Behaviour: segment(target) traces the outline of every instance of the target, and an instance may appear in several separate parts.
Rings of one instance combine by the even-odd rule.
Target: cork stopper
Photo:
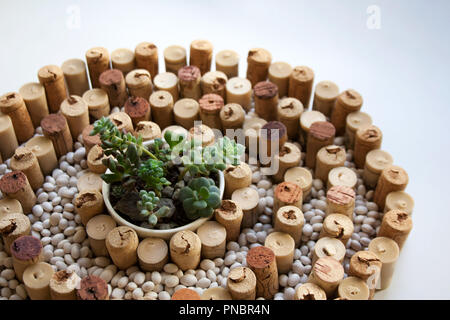
[[[201,141],[203,147],[210,145],[214,143],[215,139],[214,133],[211,128],[203,124],[199,126],[195,126],[190,129],[189,128],[188,135],[189,133],[188,139],[197,139]]]
[[[277,107],[279,116],[282,116],[282,118],[287,119],[296,119],[298,120],[301,114],[304,110],[304,107],[300,100],[291,97],[287,97],[280,100]]]
[[[313,261],[320,258],[325,257],[331,257],[341,262],[343,261],[346,253],[346,249],[344,244],[339,240],[335,238],[327,237],[321,237],[317,242],[314,248],[314,256]]]
[[[21,171],[30,167],[36,159],[36,157],[30,148],[26,147],[21,147],[17,148],[14,155],[11,160],[14,164],[12,166],[17,170],[21,170]]]
[[[395,192],[392,192],[387,195],[386,199],[385,212],[395,209],[401,210],[406,212],[410,215],[411,215],[414,207],[414,199],[407,193],[403,191],[399,191]]]
[[[267,133],[263,134],[264,138],[268,140],[272,140],[272,138],[279,139],[281,139],[286,136],[287,132],[287,128],[286,127],[282,122],[276,121],[269,121],[261,127],[261,129],[266,131],[261,131]]]
[[[317,96],[322,100],[328,101],[332,101],[336,99],[339,94],[339,89],[337,85],[333,82],[331,81],[322,81],[318,83],[317,84],[315,88],[315,95]]]
[[[127,74],[125,78],[127,86],[134,89],[143,87],[147,85],[151,86],[151,76],[149,72],[147,70],[143,69],[136,69],[132,71],[131,71]]]
[[[201,300],[201,298],[199,294],[194,290],[187,288],[181,288],[173,293],[171,300]]]
[[[180,81],[193,82],[194,82],[201,77],[201,73],[199,68],[196,66],[190,65],[192,66],[185,66],[179,69],[178,72],[178,77]]]
[[[157,138],[161,138],[162,136],[161,130],[159,126],[159,125],[154,122],[150,121],[141,121],[136,125],[135,130],[135,135],[138,136],[142,136],[144,141],[152,140]]]
[[[339,186],[334,186],[327,191],[327,201],[334,203],[338,205],[347,205],[351,203],[355,200],[356,195],[354,190],[351,188],[347,186],[337,185]]]
[[[6,198],[0,199],[0,218],[7,215],[11,213],[23,213],[23,210],[21,204],[18,200],[14,199]]]
[[[294,298],[296,300],[326,300],[326,294],[324,290],[316,284],[307,282],[303,284],[297,288]]]
[[[163,265],[168,259],[168,255],[169,251],[167,243],[163,239],[153,238],[147,238],[140,242],[137,251],[137,253],[141,266],[145,269],[151,266],[158,266],[162,269],[161,261]]]
[[[24,105],[24,102],[22,97],[19,93],[15,92],[9,92],[0,97],[0,111],[6,114],[10,113],[16,110],[23,105]]]
[[[301,187],[303,192],[305,193],[312,188],[312,181],[313,181],[311,172],[305,168],[299,167],[294,167],[287,170],[284,175],[284,181],[286,182],[290,182],[295,183]]]
[[[271,63],[272,57],[271,53],[265,49],[261,48],[254,48],[249,50],[247,60],[249,62],[257,64],[268,65]]]
[[[152,94],[149,99],[151,106],[163,108],[168,106],[169,105],[173,104],[173,99],[172,95],[168,92],[166,91],[160,90],[153,93]]]
[[[300,186],[294,183],[290,182],[283,182],[279,184],[278,184],[276,188],[274,193],[276,198],[285,203],[295,203],[302,199],[302,190]]]
[[[46,135],[53,136],[57,135],[67,127],[67,121],[65,117],[61,114],[49,114],[49,115],[42,119],[41,122],[41,126]]]
[[[388,211],[383,217],[383,221],[391,227],[397,231],[402,232],[406,232],[411,230],[413,225],[412,219],[410,215],[406,212],[401,210],[393,209],[395,210]]]
[[[339,239],[348,239],[352,235],[354,228],[353,222],[348,216],[341,214],[329,214],[323,222],[323,229],[324,233],[330,237],[333,237]]]
[[[335,283],[341,280],[344,276],[344,271],[343,267],[341,263],[335,259],[329,256],[325,257],[319,258],[316,262],[313,267],[314,276],[321,281],[328,283]]]
[[[11,253],[16,259],[24,261],[30,260],[35,258],[39,256],[42,250],[42,245],[39,239],[32,236],[25,235],[16,239],[11,245],[10,249]]]
[[[364,280],[376,272],[375,267],[381,269],[382,264],[378,256],[374,252],[368,251],[358,251],[351,257],[350,262],[350,267],[348,273],[351,276],[355,276],[363,279]]]
[[[368,286],[365,281],[356,277],[348,277],[342,280],[338,288],[338,294],[341,299],[350,300],[368,300],[370,295]]]
[[[221,109],[220,114],[221,119],[225,120],[228,122],[232,122],[237,121],[244,118],[245,114],[244,110],[243,109],[239,104],[235,103],[230,103],[226,105]]]
[[[110,231],[107,236],[107,244],[112,248],[116,249],[127,248],[130,244],[131,243],[138,242],[138,238],[136,232],[132,229],[128,227],[124,226],[119,226]]]
[[[145,56],[152,56],[156,54],[157,54],[157,47],[155,44],[147,42],[142,42],[137,45],[135,49],[135,53],[136,55]]]
[[[270,99],[277,95],[278,93],[278,88],[274,83],[267,81],[261,81],[256,84],[253,89],[255,97],[259,99]]]
[[[124,108],[125,106],[125,112],[132,118],[138,118],[145,117],[147,113],[148,113],[150,109],[150,105],[148,101],[141,97],[137,97],[131,96],[133,97],[129,97],[125,103]]]
[[[398,166],[393,165],[386,168],[382,171],[381,176],[388,182],[393,185],[400,186],[406,185],[408,183],[409,179],[407,172],[402,168]]]
[[[247,260],[247,264],[251,267],[257,269],[265,268],[269,266],[275,259],[275,254],[272,249],[269,248],[264,246],[258,246],[249,250],[246,258]]]
[[[109,232],[115,228],[116,224],[114,220],[108,215],[97,215],[89,220],[86,226],[86,232],[89,237],[95,240],[105,240]]]
[[[178,63],[186,60],[186,50],[182,47],[177,45],[173,45],[166,48],[163,53],[164,55],[164,59],[169,62],[172,63]]]
[[[18,192],[27,186],[27,181],[28,181],[26,176],[23,172],[19,171],[13,171],[3,175],[3,176],[0,180],[0,191],[5,194],[13,194]]]
[[[55,65],[49,65],[42,67],[38,72],[38,76],[41,83],[47,83],[54,82],[60,79],[64,76],[63,72],[61,68]]]
[[[66,270],[62,270],[53,274],[50,280],[50,287],[51,291],[52,299],[57,300],[61,297],[63,299],[74,298],[76,297],[75,292],[76,289],[79,285],[81,280],[75,272],[71,272]]]
[[[223,244],[223,254],[225,250],[226,229],[222,225],[215,221],[207,221],[201,226],[197,229],[197,234],[201,240],[202,244],[202,251],[205,247],[212,248],[220,246]],[[205,252],[203,252],[204,256],[206,255]],[[211,255],[211,252],[206,254]],[[217,251],[222,251],[221,249]]]
[[[371,126],[365,126],[360,128],[356,131],[356,135],[357,139],[364,143],[372,143],[382,139],[382,134],[381,130],[377,127],[373,125],[369,125]]]
[[[255,299],[256,277],[254,273],[250,268],[244,267],[238,267],[231,270],[228,275],[227,282],[227,286],[229,289],[231,294],[234,299]]]
[[[85,127],[82,132],[82,137],[84,145],[87,146],[91,147],[95,145],[101,145],[101,142],[100,135],[98,134],[92,136],[89,134],[93,131],[94,127],[93,125],[88,125],[90,126]]]
[[[400,250],[398,244],[393,240],[389,238],[385,237],[377,237],[372,239],[368,247],[369,251],[376,253],[380,260],[384,264],[388,264],[393,263],[399,258]]]
[[[133,132],[133,126],[132,121],[130,117],[127,113],[123,112],[115,112],[108,116],[108,117],[116,126],[119,130],[126,130],[126,132]]]
[[[89,275],[80,281],[80,287],[77,291],[77,295],[78,299],[83,300],[108,300],[108,287],[106,281],[101,278],[93,275]]]
[[[170,243],[170,249],[172,253],[181,254],[188,254],[193,251],[201,247],[201,242],[199,238],[196,234],[188,230],[184,230],[186,231],[181,231],[172,236]]]
[[[222,109],[224,105],[224,101],[222,97],[221,96],[217,94],[211,93],[212,94],[207,94],[202,97],[199,101],[200,110],[203,112],[208,113],[219,113],[221,109]]]
[[[346,119],[346,125],[348,129],[349,127],[352,131],[356,132],[357,129],[366,126],[370,126],[372,123],[372,119],[370,115],[366,113],[360,111],[356,111],[349,114]]]
[[[324,114],[318,111],[313,110],[311,111],[306,111],[301,114],[300,119],[300,124],[303,130],[308,131],[313,123],[321,121],[326,121],[326,118]]]
[[[203,93],[220,93],[221,95],[225,92],[226,84],[228,80],[228,78],[225,73],[224,73],[220,71],[210,71],[205,73],[201,79],[201,82]]]
[[[99,201],[103,201],[103,199],[101,193],[97,191],[86,191],[80,192],[78,196],[75,199],[74,203],[76,208],[80,209],[81,208],[85,208],[92,207],[97,205]]]
[[[116,69],[110,69],[101,73],[99,80],[100,84],[104,85],[105,86],[115,86],[121,83],[124,79],[123,74],[120,70]]]
[[[304,223],[304,217],[302,212],[299,207],[287,205],[289,206],[284,206],[280,208],[277,212],[277,217],[283,224],[295,226]]]
[[[357,177],[356,173],[352,170],[346,167],[338,167],[331,170],[330,171],[328,177],[328,187],[330,188],[333,186],[346,186],[354,189],[357,183]]]
[[[249,187],[245,187],[247,188],[243,188],[235,190],[232,195],[231,199],[244,211],[253,210],[257,205],[259,200],[259,196],[257,191],[256,190]]]
[[[336,131],[334,126],[332,123],[325,121],[317,121],[319,122],[315,122],[310,126],[310,130],[309,132],[310,136],[316,139],[321,141],[325,141],[335,136]]]
[[[232,298],[229,292],[226,288],[220,287],[213,287],[206,290],[202,293],[201,300],[232,300]]]
[[[102,47],[96,47],[89,49],[86,53],[86,58],[90,63],[91,61],[95,64],[99,62],[100,62],[101,59],[105,57],[106,58],[107,56],[109,61],[109,55],[107,49]]]
[[[363,102],[363,99],[361,95],[356,91],[352,89],[348,89],[341,93],[338,97],[339,102],[353,109],[358,109],[362,106]]]
[[[222,217],[232,219],[238,216],[239,216],[240,213],[238,209],[237,205],[234,201],[230,200],[222,200],[221,205],[219,208],[215,209],[216,213],[221,215]]]
[[[324,162],[328,164],[339,164],[345,162],[346,156],[346,154],[345,149],[339,146],[333,145],[329,145],[331,146],[327,146],[320,149],[317,156],[319,158]]]

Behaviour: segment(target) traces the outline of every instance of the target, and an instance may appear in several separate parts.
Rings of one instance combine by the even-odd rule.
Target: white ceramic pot
[[[169,240],[174,234],[180,231],[186,230],[190,230],[195,232],[200,226],[211,218],[200,218],[190,223],[176,228],[163,230],[151,229],[141,227],[134,224],[121,217],[120,214],[115,211],[111,204],[109,199],[110,185],[103,181],[102,192],[105,205],[113,219],[120,225],[124,226],[128,226],[136,231],[139,237],[144,238],[152,237],[156,238],[160,238],[165,240]],[[223,172],[219,170],[219,182],[220,198],[223,198],[225,184]],[[152,141],[148,141],[144,142],[145,147],[153,142]]]

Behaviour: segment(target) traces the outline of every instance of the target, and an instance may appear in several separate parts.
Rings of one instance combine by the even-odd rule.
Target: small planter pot
[[[136,225],[130,222],[125,219],[115,210],[111,204],[109,197],[110,189],[110,185],[103,181],[102,189],[102,193],[105,205],[111,216],[118,224],[123,226],[127,226],[135,230],[139,236],[139,237],[144,238],[152,237],[156,238],[160,238],[165,240],[169,240],[177,232],[186,230],[195,231],[203,224],[211,218],[200,218],[195,220],[190,223],[176,228],[163,230],[151,229],[144,228]],[[224,176],[222,171],[219,171],[219,184],[220,196],[221,200],[223,197],[225,185]],[[144,147],[152,144],[153,140],[150,140],[143,143]]]

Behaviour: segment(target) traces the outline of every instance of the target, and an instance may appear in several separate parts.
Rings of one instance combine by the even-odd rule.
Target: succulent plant
[[[138,175],[146,184],[146,188],[153,190],[159,194],[164,187],[170,185],[170,183],[165,177],[165,172],[163,164],[161,160],[148,159],[140,165],[138,171]]]
[[[188,218],[192,220],[202,217],[210,217],[215,209],[220,206],[221,201],[220,196],[220,192],[212,179],[203,177],[191,179],[188,185],[180,190],[179,198],[183,205],[183,208]]]
[[[148,223],[153,226],[158,223],[159,218],[166,217],[170,211],[170,207],[164,206],[157,208],[160,200],[153,191],[148,191],[142,190],[138,193],[141,199],[137,204],[138,207],[142,216],[148,217]]]

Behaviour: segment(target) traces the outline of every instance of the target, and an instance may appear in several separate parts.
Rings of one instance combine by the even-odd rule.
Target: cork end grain
[[[99,81],[102,85],[107,86],[116,85],[123,81],[123,74],[120,70],[116,69],[111,69],[103,72],[101,74],[99,78]]]
[[[328,190],[327,195],[327,201],[329,201],[335,204],[340,205],[347,205],[351,203],[355,200],[356,195],[354,190],[351,188],[347,186],[334,186]]]
[[[88,125],[82,132],[82,138],[85,145],[91,145],[89,146],[97,145],[101,145],[101,141],[100,136],[99,134],[93,135],[91,135],[92,130],[93,132],[94,126],[92,125]]]
[[[170,243],[170,251],[179,254],[188,255],[191,251],[195,251],[199,247],[201,247],[201,241],[197,234],[188,230],[184,230],[186,231],[181,231],[172,236]]]
[[[132,96],[134,97],[129,97],[125,103],[124,108],[125,106],[125,111],[130,117],[135,118],[143,117],[148,113],[150,109],[150,106],[149,102],[145,99],[141,97],[136,97]]]
[[[11,245],[11,253],[16,259],[25,261],[28,260],[33,259],[39,256],[42,250],[42,245],[39,239],[32,236],[22,236],[15,240]]]
[[[291,74],[291,78],[292,78],[299,82],[309,82],[313,80],[314,78],[314,73],[312,69],[306,66],[298,66],[294,68]]]
[[[411,216],[405,211],[396,209],[389,211],[384,215],[383,219],[390,227],[395,229],[396,230],[404,232],[412,229],[413,224]]]
[[[358,139],[364,142],[375,142],[381,139],[382,139],[382,134],[381,130],[377,127],[373,125],[368,125],[370,126],[365,126],[358,129],[356,133]]]
[[[0,180],[0,191],[5,194],[13,194],[18,192],[24,188],[27,184],[28,181],[26,176],[23,172],[19,171],[13,171],[3,175],[3,176]]]
[[[259,99],[264,99],[264,100],[273,98],[274,97],[278,94],[278,87],[274,83],[267,81],[262,81],[257,83],[254,87],[254,95]]]
[[[46,83],[53,82],[58,80],[64,76],[63,72],[61,68],[55,65],[49,65],[41,68],[38,72],[38,77],[41,83],[43,82]]]
[[[286,135],[287,133],[287,129],[285,125],[281,122],[277,121],[269,121],[261,127],[261,131],[261,135],[265,137],[268,140],[276,139],[280,139]],[[266,134],[262,134],[264,132]]]
[[[199,101],[199,105],[201,110],[208,113],[214,113],[218,112],[222,109],[224,105],[224,101],[222,97],[221,96],[217,94],[211,93],[212,94],[207,94],[202,97]]]
[[[215,213],[216,215],[220,215],[223,219],[232,220],[233,220],[239,216],[239,215],[243,215],[242,209],[233,201],[231,200],[222,200],[221,206],[219,208],[215,209]]]
[[[145,56],[152,56],[157,54],[157,47],[155,44],[147,42],[141,42],[143,43],[139,43],[136,47],[135,52],[136,55]]]
[[[381,269],[382,265],[381,261],[375,252],[368,251],[358,251],[351,257],[350,261],[350,265],[348,274],[351,276],[361,277],[366,278],[375,273],[377,268]]]
[[[265,49],[261,48],[254,48],[249,50],[247,60],[250,63],[254,63],[266,65],[270,65],[270,64],[272,60],[272,56],[270,52]]]
[[[200,69],[196,66],[184,66],[178,70],[178,77],[180,81],[184,81],[189,82],[198,80],[201,76],[201,74]]]
[[[106,243],[112,247],[117,249],[124,248],[128,247],[130,243],[138,243],[138,237],[135,231],[132,229],[128,227],[124,226],[120,226],[115,228],[109,232],[106,239]]]
[[[298,207],[292,206],[284,206],[279,209],[277,213],[279,219],[285,224],[290,225],[294,225],[292,226],[298,225],[304,222],[304,217],[302,212]]]
[[[201,300],[201,298],[199,294],[195,291],[191,289],[186,288],[182,288],[173,293],[171,300]]]
[[[77,297],[81,300],[106,300],[108,297],[108,289],[107,285],[105,281],[99,277],[91,275],[82,279],[80,283],[80,287],[77,291]]]
[[[342,279],[343,279],[344,275],[344,271],[343,267],[341,263],[335,259],[331,257],[322,257],[317,260],[313,267],[313,271],[315,276],[325,282],[332,283],[337,282]]]
[[[300,286],[297,290],[295,294],[295,300],[326,300],[326,294],[324,290],[317,285],[313,283],[305,283]]]
[[[300,186],[294,183],[290,182],[283,182],[279,184],[278,184],[276,188],[274,193],[276,198],[285,203],[295,203],[301,199],[303,194],[302,190]]]
[[[407,172],[402,168],[398,166],[393,165],[386,168],[382,171],[382,176],[390,183],[394,185],[405,185],[408,183],[409,179]]]
[[[323,227],[327,233],[338,239],[341,239],[345,237],[350,237],[353,232],[354,228],[353,221],[348,217],[342,214],[329,214],[325,219],[323,223]]]
[[[15,92],[9,92],[0,97],[0,109],[3,113],[7,113],[6,114],[15,110],[23,104],[23,99],[19,93]]]
[[[81,209],[79,208],[91,207],[95,205],[100,201],[103,201],[103,198],[100,192],[92,190],[93,191],[84,191],[79,194],[75,200],[75,204],[76,208]]]
[[[33,162],[36,158],[36,157],[30,148],[26,147],[20,147],[18,148],[17,148],[13,157],[11,160],[13,162],[12,166],[16,168],[17,170],[21,170],[22,166],[24,168],[28,168]]]
[[[303,111],[304,109],[303,105],[298,99],[290,97],[285,98],[281,99],[278,105],[278,111],[282,116],[287,118],[298,119]]]
[[[325,141],[335,136],[336,130],[333,124],[329,122],[325,121],[320,121],[312,124],[310,128],[309,134],[316,139],[321,141]]]
[[[338,100],[344,104],[350,107],[359,108],[361,107],[363,103],[363,99],[361,95],[356,91],[352,89],[348,89],[343,92],[338,96]]]
[[[275,255],[273,251],[269,248],[264,246],[259,246],[253,248],[249,250],[246,258],[247,259],[247,263],[249,267],[257,269],[264,268],[268,267],[271,263],[273,263],[275,259]]]
[[[41,126],[45,134],[51,136],[59,134],[62,131],[66,128],[67,128],[67,121],[65,117],[61,114],[50,114],[42,119],[41,122]]]

